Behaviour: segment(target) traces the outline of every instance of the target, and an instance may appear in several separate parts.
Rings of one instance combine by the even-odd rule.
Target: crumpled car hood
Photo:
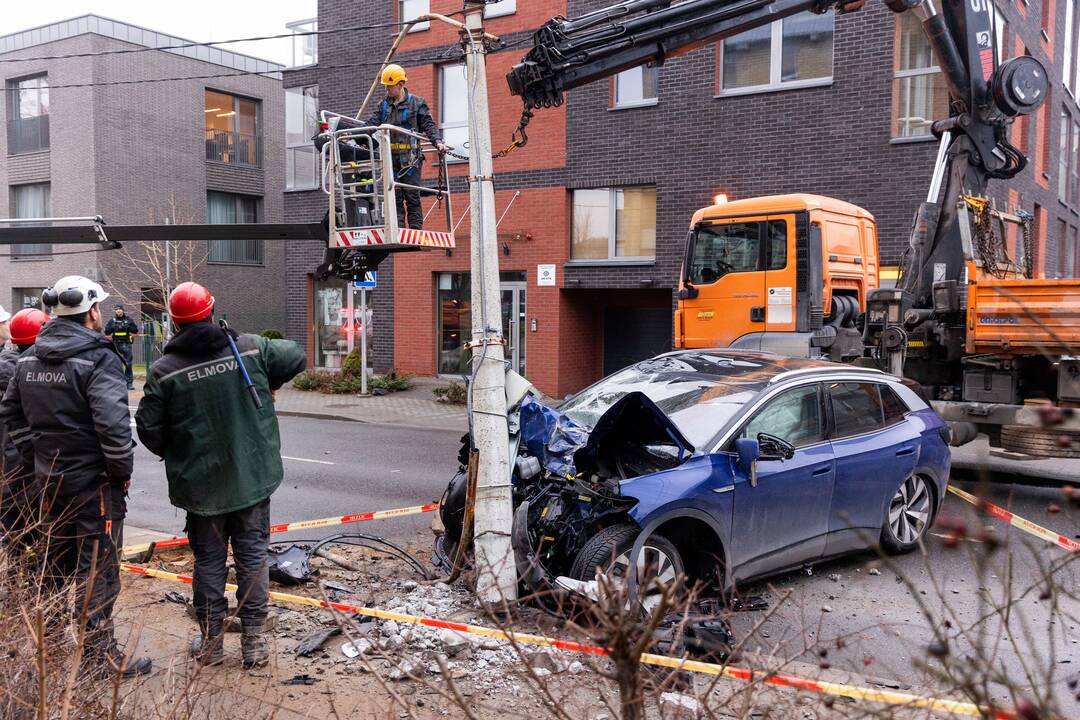
[[[660,442],[669,442],[678,449],[680,462],[693,453],[694,447],[683,435],[665,413],[643,393],[635,391],[627,394],[611,406],[600,418],[592,431],[559,411],[543,405],[530,396],[523,401],[520,410],[521,438],[530,454],[538,458],[545,469],[554,474],[564,477],[574,477],[580,472],[594,472],[602,466],[604,453],[612,443],[644,445]]]

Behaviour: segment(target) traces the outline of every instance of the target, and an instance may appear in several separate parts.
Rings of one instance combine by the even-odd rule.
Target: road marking
[[[986,500],[949,485],[948,491],[977,507],[1021,530],[1071,552],[1080,552],[1080,543],[1062,534],[1055,532],[1014,514],[1007,510]]]
[[[1015,712],[958,701],[883,690],[773,673],[749,668],[703,662],[648,653],[640,655],[640,662],[690,672],[702,673],[747,682],[756,682],[812,692],[823,695],[843,697],[888,705],[921,708],[971,717],[999,720],[1016,720]],[[272,591],[268,597],[277,601],[335,610],[404,623],[477,635],[503,641],[552,648],[591,655],[607,656],[607,649],[601,646],[438,619],[405,614],[367,607]],[[192,585],[192,577],[121,562],[121,569],[130,573]],[[235,584],[226,584],[226,589],[235,592],[237,588]]]
[[[327,465],[335,465],[336,463],[328,461],[324,461],[320,460],[285,456],[281,456],[283,460],[288,460],[311,463]]]

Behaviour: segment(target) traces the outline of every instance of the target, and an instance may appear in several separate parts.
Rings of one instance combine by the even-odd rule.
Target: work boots
[[[242,656],[242,664],[245,669],[252,669],[265,666],[269,660],[269,645],[263,622],[256,625],[243,625],[242,630],[241,642]]]
[[[191,654],[200,666],[214,666],[219,665],[224,661],[223,644],[223,624],[220,620],[199,621],[200,631],[200,637],[192,641],[191,648]]]

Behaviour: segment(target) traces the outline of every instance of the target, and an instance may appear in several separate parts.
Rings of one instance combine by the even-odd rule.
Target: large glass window
[[[299,67],[316,64],[318,60],[318,19],[308,19],[288,24],[286,27],[293,32],[292,45],[292,67]]]
[[[783,220],[771,220],[766,223],[754,221],[700,226],[695,234],[693,254],[690,269],[690,281],[695,284],[709,284],[728,274],[733,273],[784,269],[787,265],[787,247],[788,243],[787,222]],[[765,232],[765,240],[762,244],[762,232]]]
[[[398,6],[400,22],[407,22],[416,18],[430,13],[430,0],[399,0]],[[416,32],[426,30],[430,27],[430,21],[423,21],[413,25],[409,32]]]
[[[49,87],[47,76],[40,75],[36,77],[7,81],[7,96],[8,154],[15,154],[39,151],[49,148]]]
[[[286,153],[287,157],[286,178],[286,190],[314,189],[318,184],[318,156],[312,141],[318,127],[318,85],[286,89]]]
[[[787,391],[774,398],[764,405],[744,427],[742,438],[757,438],[760,433],[765,433],[782,439],[797,448],[822,442],[824,438],[819,388],[816,384]]]
[[[259,101],[240,97],[212,90],[205,90],[205,136],[207,160],[251,166],[261,166],[262,152],[262,141],[259,123]]]
[[[460,374],[470,372],[471,357],[465,345],[471,336],[471,286],[469,273],[440,273],[438,277],[437,299],[438,307],[438,372],[442,374]]]
[[[883,427],[883,412],[878,385],[871,383],[838,383],[830,386],[829,392],[832,406],[834,429],[833,440],[871,432]]]
[[[1075,0],[1066,0],[1065,22],[1062,69],[1064,67],[1063,76],[1063,81],[1065,86],[1068,90],[1073,91],[1072,83],[1073,79],[1071,70],[1074,28]]]
[[[258,198],[252,196],[215,192],[207,192],[208,224],[242,224],[258,222],[257,214]],[[212,263],[261,265],[263,261],[263,240],[210,240],[208,262]]]
[[[45,218],[50,216],[50,184],[46,183],[13,185],[10,190],[11,210],[11,218]],[[11,254],[14,259],[37,259],[51,255],[52,248],[50,243],[21,243],[11,245]]]
[[[441,129],[444,143],[451,147],[456,154],[465,156],[469,155],[469,135],[466,69],[464,64],[440,66],[440,105],[438,109]],[[457,158],[448,157],[449,162],[464,162]]]
[[[755,91],[807,84],[819,84],[831,81],[833,56],[833,15],[804,12],[740,34],[723,41],[721,45],[721,89],[723,93]]]
[[[894,91],[897,97],[894,136],[899,138],[916,137],[931,137],[930,127],[935,120],[948,118],[949,112],[949,97],[944,77],[936,63],[924,31],[914,13],[905,12],[898,15],[896,21],[899,25],[898,40],[898,65],[895,70]]]
[[[13,288],[12,293],[12,313],[28,308],[43,309],[41,299],[41,297],[46,288],[40,287],[33,287],[29,288]]]
[[[314,280],[313,288],[314,365],[318,367],[327,368],[339,368],[347,352],[347,289],[344,280],[333,278],[324,281]]]
[[[658,68],[655,64],[635,67],[617,74],[615,80],[614,107],[630,107],[655,104],[657,100]]]
[[[1069,150],[1072,145],[1070,136],[1072,125],[1071,118],[1067,110],[1062,109],[1060,119],[1058,186],[1058,194],[1061,201],[1067,204],[1072,196],[1068,189],[1070,180],[1070,168],[1073,163]]]
[[[652,186],[574,190],[571,238],[571,260],[608,260],[654,258],[656,242],[656,189]]]

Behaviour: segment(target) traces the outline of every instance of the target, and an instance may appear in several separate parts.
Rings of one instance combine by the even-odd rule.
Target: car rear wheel
[[[620,524],[605,528],[592,537],[584,546],[576,558],[571,570],[571,577],[587,582],[595,580],[598,572],[606,572],[617,577],[627,577],[630,566],[630,555],[640,531],[638,526],[630,524]],[[684,574],[685,569],[682,557],[677,548],[663,536],[653,534],[645,542],[637,562],[637,586],[641,603],[644,608],[651,611],[660,600],[659,590],[651,583],[654,578],[663,584],[671,583]]]
[[[932,519],[933,501],[932,493],[925,479],[919,475],[911,475],[900,486],[890,501],[881,535],[882,545],[886,551],[895,554],[905,553],[914,550],[927,530]]]

